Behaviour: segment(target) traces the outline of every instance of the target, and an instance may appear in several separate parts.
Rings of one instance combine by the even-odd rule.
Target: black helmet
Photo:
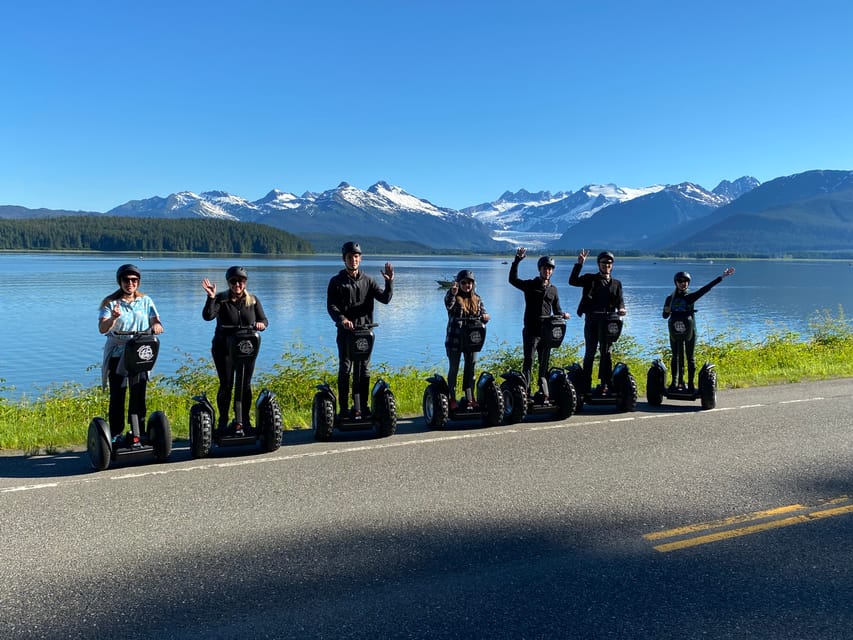
[[[539,258],[537,264],[537,268],[548,267],[555,268],[555,261],[549,256],[543,256]]]
[[[227,269],[226,274],[226,281],[229,281],[233,278],[237,278],[248,279],[248,275],[246,269],[241,266],[232,266]]]
[[[673,280],[676,282],[680,280],[685,280],[690,283],[691,278],[690,273],[683,271],[678,271],[674,276]]]
[[[600,262],[603,260],[608,260],[612,262],[616,261],[613,253],[609,251],[604,251],[598,254],[597,261]]]
[[[141,273],[139,269],[136,265],[132,264],[123,264],[117,269],[116,274],[116,281],[120,284],[123,276],[130,274],[134,275],[141,280]]]
[[[456,277],[456,281],[461,283],[462,280],[470,280],[473,282],[475,281],[475,277],[473,271],[469,270],[462,270],[458,272]]]
[[[357,242],[349,241],[344,243],[341,249],[342,256],[346,256],[348,253],[357,254],[361,255],[362,253],[360,246]]]

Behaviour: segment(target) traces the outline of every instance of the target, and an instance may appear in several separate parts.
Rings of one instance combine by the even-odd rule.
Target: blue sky
[[[712,190],[720,180],[752,175],[762,181],[811,169],[853,169],[853,2],[839,1],[598,2],[365,0],[112,2],[32,0],[5,4],[0,15],[0,204],[104,211],[130,200],[183,191],[223,190],[255,201],[274,188],[299,194],[333,188],[343,180],[363,189],[382,179],[441,206],[458,208],[493,200],[506,190],[575,190],[591,182],[635,187],[692,181]]]

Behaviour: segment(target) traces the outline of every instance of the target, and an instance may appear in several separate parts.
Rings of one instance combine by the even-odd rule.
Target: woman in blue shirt
[[[139,268],[132,264],[124,264],[117,269],[116,279],[120,287],[101,301],[98,326],[100,333],[107,336],[102,363],[102,387],[109,387],[109,423],[111,432],[114,437],[120,436],[124,430],[126,415],[128,421],[131,414],[139,416],[140,424],[145,424],[148,372],[140,374],[129,382],[123,359],[126,343],[133,336],[117,335],[116,332],[138,332],[150,329],[156,334],[161,334],[164,330],[152,298],[139,291],[141,276]],[[124,409],[128,386],[130,390],[130,396],[127,414]]]

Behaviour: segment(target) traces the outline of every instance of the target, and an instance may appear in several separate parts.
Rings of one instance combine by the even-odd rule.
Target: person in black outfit
[[[230,403],[236,375],[236,371],[228,343],[228,338],[236,333],[239,328],[248,328],[263,332],[269,323],[259,299],[246,290],[248,276],[245,267],[233,266],[226,270],[226,280],[229,286],[228,291],[217,294],[216,285],[206,278],[202,282],[202,288],[207,294],[202,314],[205,321],[216,319],[216,327],[212,341],[211,352],[219,380],[219,387],[217,395],[217,407],[219,414],[218,429],[227,428]],[[234,405],[241,399],[245,423],[236,427],[251,428],[250,420],[252,401],[251,379],[254,371],[254,361],[248,361],[244,364],[243,387],[234,394]]]
[[[599,337],[600,324],[604,319],[603,314],[616,312],[621,316],[626,315],[621,282],[611,276],[614,259],[614,255],[608,251],[601,252],[598,256],[598,272],[580,275],[580,272],[589,254],[588,250],[582,248],[569,278],[569,285],[582,287],[582,295],[577,311],[579,317],[586,315],[584,327],[585,351],[583,359],[583,371],[586,390],[591,389],[592,372],[596,351],[600,349],[599,378],[601,383],[599,390],[606,394],[611,383],[612,371],[611,343],[600,344]]]
[[[687,293],[691,277],[689,273],[682,271],[677,272],[674,277],[675,289],[665,300],[662,317],[669,320],[670,336],[670,343],[672,354],[671,364],[672,380],[670,390],[685,391],[684,378],[684,365],[687,360],[688,380],[686,391],[693,392],[696,366],[694,355],[696,339],[694,313],[694,303],[725,278],[733,274],[736,269],[729,267],[719,276],[695,292]],[[680,331],[676,329],[676,323],[681,323]]]
[[[541,339],[542,317],[554,315],[569,318],[570,314],[562,310],[557,289],[550,281],[555,267],[555,261],[549,256],[540,257],[537,264],[539,275],[533,279],[523,280],[518,277],[518,265],[526,256],[526,248],[519,247],[509,270],[509,283],[524,292],[525,305],[523,319],[523,373],[529,392],[531,387],[530,378],[532,371],[534,351],[538,357],[539,395],[547,397],[547,378],[550,355],[550,347],[543,346]]]
[[[346,332],[373,322],[374,300],[387,305],[392,298],[393,268],[390,262],[386,262],[382,274],[385,284],[384,289],[380,290],[375,280],[359,269],[363,253],[359,244],[351,241],[342,245],[342,257],[345,267],[329,281],[327,292],[327,312],[337,327],[337,343],[339,360],[338,379],[338,399],[341,417],[345,417],[353,362],[347,357],[346,340]],[[361,384],[359,390],[354,387],[357,376],[353,376],[353,394],[358,393],[362,399],[368,398],[369,382],[369,359],[358,363]]]
[[[475,277],[472,270],[461,270],[445,295],[444,302],[448,315],[448,322],[445,341],[446,352],[449,362],[447,382],[450,394],[449,405],[451,410],[457,410],[456,387],[460,360],[464,352],[464,363],[462,387],[464,395],[467,389],[473,389],[477,353],[472,351],[463,351],[460,337],[461,319],[477,319],[485,325],[490,319],[482,299],[475,291]],[[467,394],[464,399],[467,403]]]

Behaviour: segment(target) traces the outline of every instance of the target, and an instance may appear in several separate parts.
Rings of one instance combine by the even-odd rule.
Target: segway
[[[280,447],[283,432],[281,411],[274,393],[266,388],[261,391],[255,403],[255,426],[250,425],[242,403],[242,393],[246,366],[256,360],[259,351],[261,340],[259,332],[251,328],[221,325],[223,329],[235,329],[234,333],[226,337],[227,346],[235,368],[234,399],[234,419],[223,428],[214,428],[216,414],[213,405],[205,393],[192,397],[195,403],[190,410],[190,451],[193,458],[202,458],[208,456],[213,444],[223,447],[251,445],[260,442],[262,452],[274,452]]]
[[[575,387],[564,368],[551,367],[546,378],[540,381],[542,391],[530,395],[530,385],[522,372],[513,370],[500,375],[504,380],[501,387],[504,404],[504,423],[511,424],[521,422],[529,415],[547,413],[560,420],[568,419],[576,412],[578,400]],[[549,348],[556,349],[561,345],[565,336],[565,321],[562,317],[550,315],[541,317],[540,341]]]
[[[717,378],[715,365],[708,362],[704,363],[698,374],[698,386],[694,389],[681,386],[666,387],[667,369],[660,359],[655,359],[652,364],[647,374],[647,402],[653,406],[660,406],[664,397],[671,400],[690,401],[701,400],[701,409],[706,410],[716,408],[716,403]],[[689,339],[695,330],[695,323],[692,315],[678,314],[674,313],[670,316],[668,324],[671,338],[676,342],[683,342]]]
[[[397,422],[396,401],[388,383],[380,378],[374,384],[370,393],[369,409],[365,399],[361,397],[361,370],[358,364],[369,359],[373,349],[374,335],[372,329],[380,325],[374,323],[359,326],[345,332],[345,346],[348,359],[353,363],[353,406],[351,411],[339,414],[337,410],[337,397],[329,384],[324,382],[316,386],[317,391],[314,396],[312,406],[312,427],[315,439],[321,441],[327,441],[331,439],[335,428],[344,432],[374,429],[379,437],[387,437],[395,434]]]
[[[626,364],[622,362],[615,363],[610,381],[606,381],[600,386],[593,388],[591,382],[585,375],[581,364],[576,362],[569,367],[568,375],[576,388],[583,390],[578,395],[577,411],[581,410],[584,404],[595,405],[615,405],[620,412],[629,412],[635,410],[638,396],[638,391],[636,381]],[[607,350],[618,340],[621,335],[623,324],[623,318],[616,312],[593,312],[598,319],[599,340],[602,350]]]
[[[134,414],[129,415],[130,429],[128,433],[113,436],[107,421],[100,417],[93,418],[88,427],[87,442],[87,452],[92,465],[97,470],[107,469],[113,461],[123,458],[135,458],[149,456],[160,462],[167,460],[171,454],[172,440],[170,424],[165,414],[161,411],[156,411],[149,416],[144,432],[141,420],[145,417]],[[128,387],[152,370],[156,362],[159,351],[159,340],[151,329],[139,332],[112,332],[117,336],[128,336],[124,353],[124,364],[127,371],[127,381]]]
[[[503,396],[493,375],[487,372],[482,372],[477,380],[475,389],[465,388],[463,398],[453,407],[451,406],[449,385],[442,375],[436,374],[426,379],[430,383],[424,392],[423,401],[423,413],[427,426],[434,429],[444,429],[450,420],[480,420],[484,426],[495,426],[502,423],[504,414]],[[484,344],[487,328],[479,318],[455,318],[453,322],[453,330],[458,331],[460,350],[463,354],[479,352]]]

